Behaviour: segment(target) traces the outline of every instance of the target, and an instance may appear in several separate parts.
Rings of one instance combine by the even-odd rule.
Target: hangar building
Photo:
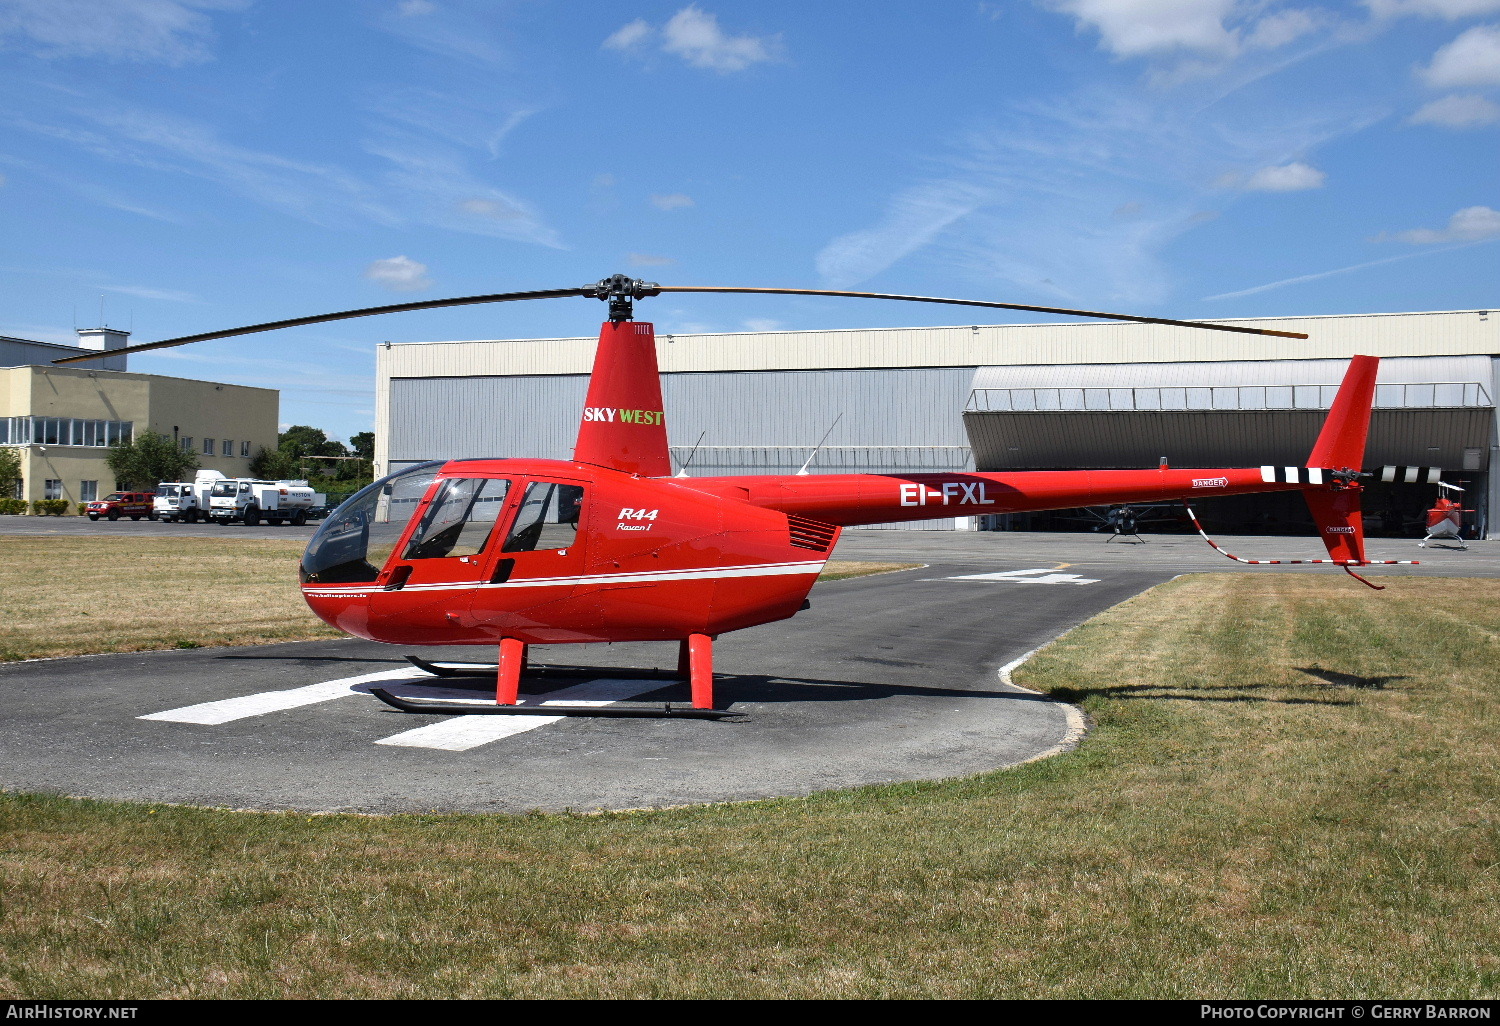
[[[1496,397],[1500,392],[1500,316],[1476,310],[1252,319],[1223,322],[1308,333],[1308,341],[1206,332],[1172,326],[1110,322],[657,335],[673,460],[690,475],[794,473],[810,460],[812,473],[880,473],[1154,467],[1162,456],[1178,467],[1299,465],[1304,461],[1351,354],[1382,356],[1366,466],[1441,467],[1446,481],[1463,483],[1479,537],[1486,537],[1500,484],[1489,472],[1498,447]],[[514,455],[570,459],[596,341],[585,338],[383,344],[377,351],[376,475],[429,459]],[[1308,517],[1295,494],[1214,500],[1204,518],[1219,530],[1291,530]],[[1383,516],[1394,534],[1404,517],[1408,530],[1436,495],[1433,485],[1375,482],[1365,497],[1366,513]],[[911,526],[944,529],[1047,528],[1045,515],[933,521]]]

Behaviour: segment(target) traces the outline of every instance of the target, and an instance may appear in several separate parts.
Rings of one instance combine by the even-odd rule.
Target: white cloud
[[[1424,16],[1452,20],[1487,14],[1500,9],[1500,0],[1365,0],[1365,5],[1376,19],[1385,19],[1403,16]]]
[[[209,61],[214,35],[210,19],[202,11],[242,9],[248,0],[3,0],[0,4],[0,42],[11,37],[28,41],[33,53],[43,58],[96,57],[125,61],[162,63],[173,65]]]
[[[1457,129],[1475,128],[1500,121],[1500,105],[1482,96],[1473,94],[1447,96],[1428,103],[1412,115],[1408,122],[1415,124],[1428,124]]]
[[[412,17],[430,14],[437,10],[437,5],[429,0],[402,0],[397,6],[397,13],[403,17]]]
[[[1418,72],[1430,86],[1437,88],[1449,88],[1500,84],[1500,25],[1485,25],[1470,29],[1436,52],[1430,66]]]
[[[780,52],[780,36],[728,35],[721,29],[715,15],[704,11],[694,4],[679,10],[660,30],[660,50],[683,59],[691,66],[726,73],[742,71],[755,64],[777,59]],[[601,47],[623,53],[644,54],[649,43],[656,39],[658,32],[644,19],[636,19],[621,27],[604,40]]]
[[[393,195],[415,206],[413,218],[441,228],[486,235],[563,249],[559,236],[532,205],[491,185],[471,168],[464,152],[439,145],[431,139],[392,131],[384,141],[367,144],[366,150],[392,163],[384,178]]]
[[[1477,242],[1500,237],[1500,212],[1485,206],[1475,206],[1462,209],[1453,214],[1445,229],[1416,229],[1397,233],[1392,237],[1398,240],[1423,245],[1446,243]]]
[[[158,300],[182,303],[202,303],[201,299],[193,294],[176,290],[156,289],[147,287],[131,286],[112,286],[106,285],[99,288],[112,292],[150,300]]]
[[[7,184],[8,178],[2,173],[0,173],[0,188]]]
[[[876,275],[909,254],[933,242],[942,232],[979,208],[987,198],[987,189],[961,181],[950,180],[929,182],[904,190],[892,199],[882,220],[869,228],[843,235],[830,241],[816,257],[816,269],[825,282],[837,288],[846,288]]]
[[[1257,22],[1245,40],[1247,46],[1256,49],[1273,49],[1287,44],[1319,28],[1319,18],[1309,11],[1301,9],[1291,9],[1269,15]]]
[[[1098,31],[1102,47],[1123,58],[1181,49],[1220,55],[1232,55],[1239,49],[1234,35],[1224,27],[1224,18],[1233,10],[1234,0],[1053,0],[1053,7],[1074,17],[1080,24]]]
[[[460,201],[458,205],[462,211],[484,217],[489,217],[503,219],[512,219],[523,216],[523,212],[507,203],[491,199],[471,198]]]
[[[636,252],[632,252],[628,254],[628,262],[632,267],[665,266],[676,264],[676,259],[668,257]]]
[[[1161,254],[1171,242],[1216,216],[1208,184],[1226,164],[1249,169],[1285,164],[1288,154],[1308,154],[1331,139],[1364,129],[1375,116],[1332,96],[1302,99],[1293,107],[1204,103],[1218,88],[1185,87],[1170,94],[1112,83],[1085,93],[999,111],[993,128],[972,132],[923,158],[926,168],[918,181],[896,192],[865,226],[832,239],[818,255],[816,268],[830,287],[849,287],[900,263],[906,276],[938,275],[975,295],[1003,291],[1073,306],[1142,305],[1160,302],[1171,294],[1175,279]],[[1233,182],[1243,187],[1248,171]]]
[[[780,330],[783,326],[783,322],[774,319],[762,318],[752,318],[744,320],[743,325],[746,330],[756,332],[768,332]]]
[[[1300,191],[1322,187],[1326,179],[1325,173],[1304,163],[1294,162],[1286,165],[1265,166],[1248,175],[1233,172],[1220,177],[1216,183],[1220,187],[1241,189],[1247,191],[1278,192]]]
[[[432,282],[427,276],[428,266],[402,255],[373,261],[365,270],[364,276],[390,290],[400,292],[419,291],[431,287]]]
[[[663,50],[679,55],[691,65],[724,73],[740,71],[754,64],[772,59],[773,41],[767,37],[728,36],[719,28],[716,17],[690,5],[673,16],[663,28]]]
[[[657,194],[651,196],[650,201],[652,205],[661,210],[667,211],[695,206],[695,201],[688,195],[681,193]]]
[[[643,44],[652,34],[653,30],[647,22],[640,18],[623,26],[607,38],[602,44],[602,48],[620,51],[629,51]]]

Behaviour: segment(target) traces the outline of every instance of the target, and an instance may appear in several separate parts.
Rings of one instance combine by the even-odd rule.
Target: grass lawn
[[[97,653],[256,644],[344,637],[309,611],[297,586],[297,566],[306,540],[181,537],[66,537],[14,535],[0,543],[0,661]],[[910,564],[829,561],[822,579],[840,579],[914,566]]]
[[[303,816],[133,805],[0,793],[0,997],[758,996],[831,997],[1494,997],[1500,989],[1500,581],[1406,578],[1377,595],[1330,576],[1217,574],[1184,577],[1104,613],[1043,652],[1017,674],[1022,683],[1082,702],[1096,726],[1075,753],[970,779],[831,792],[802,799],[595,816]]]

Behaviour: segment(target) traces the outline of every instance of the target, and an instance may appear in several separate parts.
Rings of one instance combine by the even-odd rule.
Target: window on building
[[[211,456],[215,454],[215,441],[213,438],[205,437],[202,444],[202,454]]]
[[[44,488],[44,500],[50,500],[61,499],[63,496],[63,485],[61,480],[53,479],[45,479]]]
[[[251,445],[250,441],[246,440],[241,442],[240,449],[240,456],[243,458],[248,458],[251,454]]]
[[[194,440],[193,436],[182,436],[180,441],[181,449],[185,452],[189,452],[193,451],[194,445]]]
[[[24,479],[18,478],[13,483],[12,493],[11,498],[18,499],[24,499],[25,494]]]
[[[122,441],[130,441],[133,436],[133,424],[129,422],[47,417],[0,417],[0,444],[47,444],[94,447],[104,447]]]
[[[97,500],[98,494],[98,480],[85,480],[80,482],[79,500],[85,502],[89,502]]]
[[[227,457],[233,456],[234,448],[234,444],[232,440],[223,440],[221,446],[221,455]]]

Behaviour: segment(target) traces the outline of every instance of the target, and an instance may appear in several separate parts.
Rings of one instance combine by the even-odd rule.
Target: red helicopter
[[[720,634],[791,617],[800,610],[844,527],[964,515],[997,514],[1293,490],[1303,491],[1331,558],[1363,582],[1351,568],[1365,565],[1359,479],[1378,359],[1355,356],[1305,467],[1113,470],[976,473],[672,477],[653,326],[633,319],[633,301],[665,292],[771,293],[878,298],[1054,313],[1296,338],[1308,336],[1285,331],[993,302],[800,289],[663,286],[618,275],[581,288],[462,297],[345,311],[147,343],[116,351],[128,353],[353,317],[480,303],[580,296],[608,301],[572,462],[511,457],[433,462],[400,470],[355,494],[328,517],[311,541],[299,565],[303,594],[319,618],[364,639],[400,645],[485,645],[499,648],[496,664],[415,664],[443,676],[495,676],[495,706],[418,701],[375,692],[395,707],[413,712],[725,716],[714,704],[712,644]],[[690,683],[692,709],[518,705],[530,645],[664,640],[680,642],[678,674]]]

